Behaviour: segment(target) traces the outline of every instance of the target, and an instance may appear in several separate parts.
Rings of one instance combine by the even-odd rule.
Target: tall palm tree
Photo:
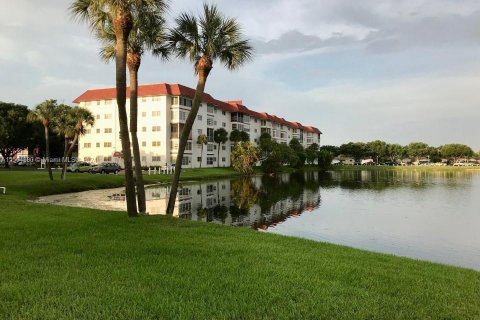
[[[197,140],[197,144],[200,144],[201,146],[201,155],[200,168],[202,167],[203,159],[203,153],[204,145],[207,145],[208,143],[208,137],[204,134],[202,134],[198,136]]]
[[[60,135],[64,137],[64,151],[62,161],[62,167],[61,180],[65,180],[65,174],[68,162],[67,157],[69,146],[70,141],[75,134],[74,130],[76,122],[73,116],[72,107],[63,104],[59,105],[55,119],[55,125],[53,129]]]
[[[89,126],[93,126],[95,122],[95,118],[93,114],[87,109],[78,107],[76,107],[71,110],[71,117],[74,122],[73,125],[73,138],[67,151],[65,155],[65,159],[70,159],[72,153],[81,135],[85,134],[85,127]],[[62,171],[62,179],[65,180],[66,170],[66,164]]]
[[[133,174],[132,159],[130,147],[130,139],[128,129],[128,122],[126,108],[126,71],[127,43],[129,35],[133,27],[133,16],[137,13],[154,11],[158,8],[164,6],[164,0],[75,0],[70,7],[72,15],[83,21],[88,22],[92,31],[96,33],[100,30],[105,30],[111,27],[115,34],[116,42],[115,40],[116,82],[116,97],[119,114],[120,135],[124,160],[125,172],[125,180],[127,211],[129,216],[137,216],[137,211],[135,189],[135,184]]]
[[[126,62],[128,67],[130,80],[130,133],[132,141],[133,158],[135,165],[135,180],[137,192],[137,199],[138,209],[140,213],[146,213],[146,201],[140,151],[137,134],[138,112],[138,73],[141,63],[142,56],[146,50],[152,50],[154,55],[159,56],[163,59],[168,59],[169,49],[164,45],[165,39],[165,20],[163,16],[167,8],[165,1],[163,5],[156,8],[146,8],[155,10],[150,12],[146,10],[140,12],[136,12],[132,15],[133,21],[133,26],[127,44],[127,58]],[[101,58],[107,62],[114,59],[116,55],[115,46],[116,37],[113,29],[110,28],[97,31],[97,36],[103,43],[103,47],[100,52]]]
[[[219,160],[220,162],[220,150],[221,144],[225,144],[228,140],[228,133],[224,128],[220,128],[214,131],[214,141],[218,144],[217,157],[217,167],[220,167]]]
[[[172,50],[179,57],[185,57],[194,63],[195,73],[199,76],[191,109],[181,134],[175,168],[176,168],[167,208],[167,214],[173,214],[181,170],[182,161],[186,145],[195,119],[197,115],[208,76],[213,67],[213,61],[217,59],[229,69],[234,70],[251,58],[252,49],[247,40],[242,39],[240,27],[235,19],[224,17],[214,5],[203,4],[203,16],[197,18],[189,13],[182,13],[175,21],[176,27],[169,31],[168,41]]]
[[[45,151],[46,165],[48,172],[50,180],[53,180],[53,176],[51,168],[50,159],[50,151],[49,140],[50,128],[56,116],[58,107],[56,100],[51,99],[43,102],[35,107],[35,109],[28,114],[28,120],[31,122],[40,122],[43,124],[44,128],[45,141],[46,145]]]

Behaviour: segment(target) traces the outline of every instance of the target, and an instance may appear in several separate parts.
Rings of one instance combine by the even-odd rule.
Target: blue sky
[[[237,18],[255,48],[255,59],[236,72],[226,71],[217,63],[208,80],[206,90],[217,98],[227,100],[242,99],[247,106],[255,110],[264,111],[320,128],[324,132],[322,144],[338,144],[351,141],[368,141],[377,139],[404,144],[414,141],[423,141],[435,146],[447,143],[465,143],[480,151],[479,125],[480,113],[480,2],[467,0],[411,0],[401,1],[379,0],[360,1],[334,0],[292,0],[236,1],[218,0],[217,4],[221,11]],[[0,100],[26,104],[32,107],[45,99],[52,98],[68,103],[87,89],[114,86],[114,66],[105,64],[98,59],[98,44],[91,36],[86,25],[75,23],[66,12],[71,1],[1,0],[0,19]],[[192,67],[187,61],[174,60],[166,64],[148,56],[144,59],[140,72],[140,83],[171,82],[194,87],[196,82]],[[201,1],[172,0],[169,21],[183,10],[200,12]]]

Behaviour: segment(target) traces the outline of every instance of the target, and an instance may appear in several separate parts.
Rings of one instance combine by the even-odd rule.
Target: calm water
[[[354,171],[350,172],[331,172],[323,174],[315,172],[256,177],[249,179],[223,180],[181,186],[175,215],[186,219],[254,228],[264,231],[345,245],[368,250],[468,267],[480,270],[480,172],[471,171],[459,172],[438,172],[432,173],[408,171]],[[124,209],[125,205],[120,189],[96,191],[60,196],[45,197],[41,201],[85,206],[84,199],[89,199],[89,203],[96,203],[94,207]],[[165,212],[169,186],[147,188],[148,207],[149,214],[161,214]]]

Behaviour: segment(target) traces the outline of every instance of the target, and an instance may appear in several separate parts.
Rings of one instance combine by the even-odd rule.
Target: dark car
[[[117,174],[121,169],[121,167],[116,163],[108,162],[104,162],[90,168],[89,171],[91,173],[100,173],[105,174],[112,173]]]

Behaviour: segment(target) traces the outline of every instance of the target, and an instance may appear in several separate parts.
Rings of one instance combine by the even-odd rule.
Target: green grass
[[[24,200],[37,195],[120,185],[123,177],[115,176],[70,175],[66,183],[60,181],[48,182],[45,173],[0,171],[0,186],[7,185],[7,195],[0,195],[0,319],[480,319],[480,272],[363,251],[340,246],[258,232],[252,230],[207,224],[160,216],[129,218],[123,213],[37,204]],[[199,179],[212,173],[205,169],[185,173],[185,179]],[[165,181],[166,177],[149,176],[149,182]]]

